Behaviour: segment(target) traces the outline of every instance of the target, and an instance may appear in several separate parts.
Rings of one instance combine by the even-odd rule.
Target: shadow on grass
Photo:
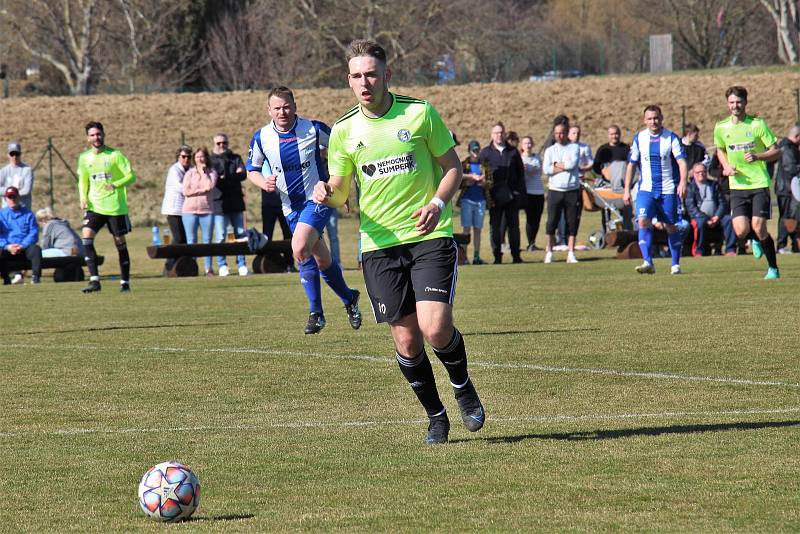
[[[522,334],[560,333],[581,332],[586,332],[599,331],[602,329],[598,327],[580,327],[578,328],[564,328],[542,329],[512,330],[501,331],[473,332],[462,332],[462,336],[492,336],[499,335]]]
[[[230,521],[234,521],[250,519],[254,518],[256,516],[253,514],[231,514],[227,515],[222,515],[206,517],[207,516],[193,516],[189,518],[186,522],[197,522],[210,521],[215,522]]]
[[[228,321],[226,322],[183,323],[147,325],[115,325],[75,328],[76,329],[52,330],[26,331],[22,332],[3,332],[7,335],[24,335],[47,334],[55,334],[85,332],[102,331],[125,330],[153,329],[172,328],[178,328],[204,326],[222,326],[226,325],[241,324],[237,321]]]
[[[658,436],[674,434],[687,434],[761,429],[800,426],[800,421],[794,420],[792,421],[752,422],[718,423],[706,424],[674,425],[659,427],[644,427],[610,430],[598,430],[579,432],[528,434],[513,436],[477,438],[491,444],[501,444],[516,443],[528,440],[558,440],[571,441],[604,440],[648,436]],[[475,440],[452,440],[452,443],[473,441]]]

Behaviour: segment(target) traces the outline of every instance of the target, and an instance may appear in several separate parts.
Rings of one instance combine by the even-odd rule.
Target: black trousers
[[[503,235],[507,228],[510,249],[513,258],[518,258],[520,255],[520,239],[519,216],[519,206],[513,201],[503,208],[493,207],[489,209],[490,233],[490,237],[493,254],[496,259],[501,258],[501,246],[503,242]],[[506,228],[502,228],[505,219]]]
[[[167,220],[172,238],[171,244],[184,244],[187,242],[185,229],[182,223],[182,217],[179,215],[168,215]],[[168,258],[165,263],[166,270],[171,270],[178,258]]]
[[[38,244],[32,244],[21,253],[31,262],[32,275],[37,278],[41,278],[41,271],[42,251]],[[8,264],[8,260],[20,257],[20,255],[12,255],[7,249],[3,249],[0,253],[0,274],[2,277],[4,285],[10,283]]]
[[[779,212],[778,229],[776,243],[776,248],[781,248],[786,247],[788,242],[793,252],[797,252],[797,232],[788,233],[783,222],[790,211],[792,196],[779,195],[777,197],[777,201]]]
[[[541,217],[543,213],[544,203],[544,195],[537,195],[527,194],[527,202],[525,206],[526,220],[526,234],[528,245],[534,245],[540,226]]]
[[[270,241],[273,239],[273,234],[276,221],[279,223],[284,241],[292,238],[291,230],[280,206],[266,206],[262,204],[261,210],[262,220],[262,232],[268,237]]]

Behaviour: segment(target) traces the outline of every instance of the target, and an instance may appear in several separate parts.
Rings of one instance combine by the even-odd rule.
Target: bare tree
[[[798,16],[798,4],[797,0],[759,0],[775,22],[777,32],[778,50],[779,58],[785,63],[796,65],[800,59],[800,19]]]
[[[108,4],[97,0],[30,0],[24,3],[8,2],[6,7],[0,8],[0,14],[5,16],[10,27],[22,48],[39,60],[49,63],[63,75],[72,94],[90,94],[97,75],[96,53],[109,13]]]

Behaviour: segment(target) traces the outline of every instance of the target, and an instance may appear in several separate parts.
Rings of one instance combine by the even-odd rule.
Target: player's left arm
[[[749,152],[745,154],[745,160],[749,162],[757,161],[762,160],[766,162],[776,161],[781,155],[781,151],[777,144],[773,144],[763,152],[759,153]]]
[[[134,183],[136,178],[129,161],[121,152],[117,152],[115,159],[116,172],[114,172],[114,179],[105,186],[111,190],[122,187],[126,187]]]
[[[430,202],[413,213],[411,217],[417,219],[416,228],[423,235],[428,234],[436,228],[445,207],[459,189],[463,177],[461,163],[453,147],[436,159],[443,171],[443,175],[436,192]]]
[[[684,199],[686,195],[687,181],[688,169],[685,157],[677,160],[677,163],[679,171],[679,181],[676,192],[679,198]]]

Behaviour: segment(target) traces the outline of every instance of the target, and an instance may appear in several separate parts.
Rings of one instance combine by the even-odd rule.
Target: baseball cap
[[[476,140],[471,140],[468,145],[468,149],[469,151],[478,150],[480,149],[480,143]]]
[[[21,145],[16,142],[12,142],[8,144],[8,153],[16,152],[21,153]]]
[[[19,197],[19,192],[17,188],[13,186],[9,186],[5,191],[4,193],[4,197],[9,198],[14,198]]]

